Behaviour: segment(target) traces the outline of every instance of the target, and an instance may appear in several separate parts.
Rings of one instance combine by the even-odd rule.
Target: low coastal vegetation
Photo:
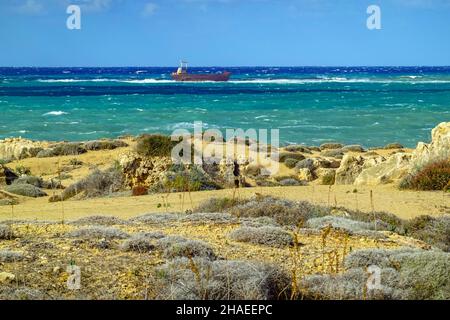
[[[409,175],[404,178],[400,185],[404,189],[429,190],[450,191],[450,159],[446,159],[430,163],[417,170],[413,173]]]
[[[0,298],[5,299],[189,299],[448,299],[450,257],[449,248],[450,221],[448,217],[423,217],[412,220],[401,220],[386,213],[379,213],[375,221],[372,214],[340,208],[323,207],[304,202],[296,202],[270,197],[256,196],[248,200],[212,199],[200,205],[197,213],[171,213],[147,214],[126,220],[111,216],[90,216],[65,223],[10,221],[0,226],[0,257],[5,275],[0,288]],[[79,266],[83,273],[82,289],[75,291],[66,290],[65,285],[68,275],[65,270],[67,263]],[[371,274],[366,270],[372,266],[380,267],[383,286],[372,290],[365,287]],[[48,257],[44,264],[41,256]],[[270,202],[275,205],[265,209]]]
[[[177,143],[172,141],[170,136],[168,136],[153,134],[155,135],[143,135],[138,137],[136,146],[135,148],[137,153],[142,156],[153,157],[170,157],[172,149]]]
[[[370,189],[371,210],[358,210],[359,185],[393,184],[400,181],[403,188],[418,190],[447,190],[449,186],[449,160],[431,161],[417,149],[413,156],[398,143],[367,152],[362,146],[329,142],[318,147],[294,145],[283,148],[279,159],[282,172],[278,176],[268,177],[264,166],[239,160],[222,162],[216,165],[176,165],[171,162],[170,153],[174,144],[169,137],[160,135],[144,135],[130,140],[102,140],[86,142],[49,144],[15,153],[25,160],[0,163],[0,204],[6,205],[11,218],[0,224],[0,299],[449,299],[450,235],[450,218],[448,214],[421,215],[407,220],[388,212],[376,210]],[[92,215],[72,220],[64,219],[64,203],[47,205],[62,208],[59,222],[45,221],[45,212],[34,221],[17,220],[21,202],[44,201],[57,202],[98,198],[89,201],[107,202],[113,197],[144,196],[149,194],[153,196],[130,199],[132,205],[120,209],[131,214],[117,215]],[[296,201],[283,198],[283,192],[301,192],[308,186],[328,185],[322,191],[328,190],[328,201]],[[79,266],[82,272],[82,288],[75,291],[67,290],[68,266]],[[355,206],[343,206],[331,197],[333,185],[349,185],[344,197],[355,199]],[[371,289],[366,286],[373,266],[381,270],[382,287]],[[216,190],[229,187],[217,197],[208,196],[193,205],[192,192]],[[158,197],[158,209],[166,211],[153,214],[146,201],[152,197]],[[135,202],[145,203],[145,214],[131,213]],[[276,186],[282,192],[277,196],[258,186]],[[242,198],[240,188],[233,189],[238,181],[240,187],[256,187]],[[47,163],[47,167],[33,166],[31,156]],[[410,171],[418,158],[427,160],[425,165],[417,165],[418,170]],[[169,197],[179,197],[181,207],[171,205]],[[440,148],[443,143],[432,143],[426,149]],[[449,193],[431,193],[445,200]]]

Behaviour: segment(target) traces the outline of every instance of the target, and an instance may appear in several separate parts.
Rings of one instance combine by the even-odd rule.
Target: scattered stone
[[[348,185],[353,184],[356,179],[359,175],[363,169],[364,159],[360,156],[347,155],[344,156],[340,166],[336,171],[335,182],[336,185]]]
[[[301,168],[303,169],[299,169],[297,173],[298,175],[298,179],[304,181],[313,181],[314,179],[314,175],[311,171],[310,169],[306,168]]]
[[[444,159],[450,157],[450,122],[442,122],[437,127],[432,130],[432,140],[430,144],[419,142],[417,146],[412,155],[411,164],[411,170],[413,170],[431,162]]]
[[[0,283],[2,284],[6,284],[11,282],[15,280],[15,275],[11,273],[5,272],[1,272],[0,275]]]

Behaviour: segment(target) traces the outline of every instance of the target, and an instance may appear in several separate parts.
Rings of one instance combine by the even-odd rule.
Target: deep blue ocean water
[[[178,83],[170,80],[170,74],[177,68],[0,68],[0,138],[19,136],[34,139],[61,140],[85,140],[129,134],[152,133],[171,133],[174,129],[183,128],[192,129],[194,121],[203,121],[205,128],[280,129],[280,140],[285,143],[319,144],[326,141],[362,144],[367,147],[382,145],[396,141],[413,148],[418,141],[430,140],[430,130],[442,121],[450,121],[450,67],[292,67],[192,68],[191,73],[213,73],[225,70],[234,73],[229,83]]]

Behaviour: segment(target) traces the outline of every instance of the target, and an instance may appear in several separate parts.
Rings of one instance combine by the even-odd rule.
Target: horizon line
[[[264,67],[287,68],[354,68],[358,68],[363,67],[368,68],[393,67],[410,68],[431,67],[450,68],[450,65],[222,65],[224,66],[218,65],[194,65],[189,68],[213,68],[217,67],[224,68],[251,68]],[[176,68],[176,65],[156,65],[152,66],[132,65],[124,66],[0,66],[1,69],[14,68],[46,68],[50,69],[69,68],[167,68],[172,67]]]

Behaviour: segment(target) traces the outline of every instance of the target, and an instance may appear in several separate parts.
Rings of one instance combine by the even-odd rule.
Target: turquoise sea
[[[171,133],[174,129],[183,128],[192,129],[194,121],[202,121],[205,128],[216,128],[224,130],[228,128],[279,128],[281,143],[302,143],[315,145],[328,141],[337,141],[349,144],[357,143],[369,147],[383,145],[390,142],[398,142],[413,148],[418,141],[430,140],[430,130],[442,121],[450,121],[450,67],[271,67],[193,68],[189,72],[200,73],[211,73],[227,70],[233,73],[229,83],[178,83],[170,80],[170,74],[176,68],[0,68],[0,138],[19,136],[33,139],[62,140],[86,140],[130,134],[151,133]]]

